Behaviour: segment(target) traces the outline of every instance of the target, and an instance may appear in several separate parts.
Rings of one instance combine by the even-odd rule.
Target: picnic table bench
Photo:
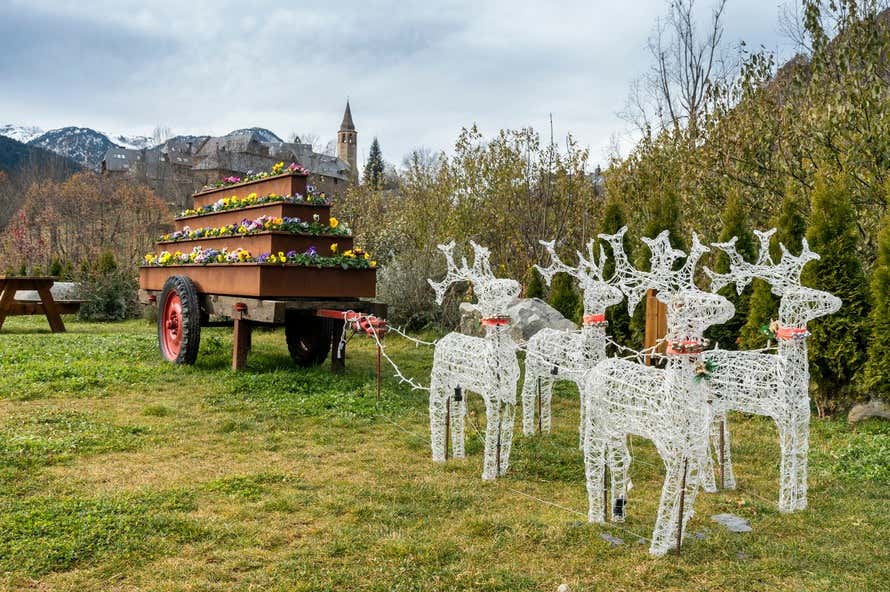
[[[57,278],[52,276],[12,276],[0,275],[0,329],[7,316],[32,315],[45,315],[53,332],[65,332],[65,327],[61,317],[62,314],[74,314],[79,310],[82,300],[54,300],[51,289]],[[35,292],[37,296],[31,296],[20,300],[15,298],[18,291],[30,291]]]

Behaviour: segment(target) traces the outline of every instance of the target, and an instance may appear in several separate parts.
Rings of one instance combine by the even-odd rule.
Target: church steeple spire
[[[337,151],[338,157],[349,165],[350,169],[350,178],[352,182],[357,182],[358,178],[357,157],[357,132],[352,117],[349,100],[347,98],[347,102],[342,122],[337,135],[338,140]]]
[[[342,122],[340,127],[340,131],[355,131],[355,127],[353,121],[350,106],[348,98]]]

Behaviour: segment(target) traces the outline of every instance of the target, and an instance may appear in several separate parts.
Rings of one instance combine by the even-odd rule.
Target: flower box
[[[330,205],[293,204],[281,202],[282,203],[258,204],[242,208],[197,215],[179,217],[174,220],[174,229],[179,232],[186,226],[219,227],[240,222],[245,219],[254,219],[264,215],[276,218],[296,217],[310,222],[315,215],[319,216],[318,222],[325,225],[330,224]]]
[[[352,236],[334,235],[295,234],[290,232],[274,231],[269,231],[251,234],[226,236],[222,237],[206,237],[175,241],[157,241],[158,250],[172,251],[177,250],[184,252],[190,251],[196,246],[200,246],[205,249],[220,249],[225,248],[231,251],[241,247],[255,256],[265,253],[273,253],[295,251],[302,253],[313,247],[321,253],[327,254],[331,252],[331,244],[337,244],[339,253],[353,248],[353,240]]]
[[[229,264],[143,266],[139,268],[139,283],[142,290],[161,291],[168,277],[175,275],[186,275],[195,283],[199,293],[237,296],[271,298],[374,298],[376,291],[376,268],[358,269],[326,268],[292,265],[273,265],[253,263]]]
[[[298,194],[305,195],[307,191],[307,174],[302,172],[286,172],[279,175],[267,177],[263,179],[228,185],[223,187],[208,189],[193,194],[194,208],[200,208],[211,204],[222,198],[234,195],[243,197],[251,193],[262,195],[276,194],[285,196]]]

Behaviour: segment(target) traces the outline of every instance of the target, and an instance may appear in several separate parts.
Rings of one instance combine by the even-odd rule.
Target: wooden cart
[[[320,365],[331,352],[331,370],[338,371],[344,367],[345,352],[340,342],[344,324],[343,312],[352,311],[385,316],[385,306],[373,301],[376,291],[376,268],[362,269],[323,268],[253,263],[142,266],[139,271],[140,302],[158,308],[157,323],[159,348],[165,359],[178,364],[193,364],[198,354],[201,327],[211,324],[211,318],[220,318],[234,326],[232,366],[236,371],[244,368],[250,347],[252,329],[256,326],[284,326],[287,345],[292,359],[300,366]],[[238,236],[230,236],[157,243],[158,249],[188,252],[195,246],[206,248],[246,249],[254,254],[292,250],[303,252],[310,246],[326,250],[336,241],[341,250],[352,249],[352,236],[308,235],[271,231]],[[330,205],[276,202],[236,209],[178,217],[174,222],[176,229],[222,226],[261,216],[294,217],[330,224]],[[306,173],[288,172],[270,178],[196,193],[193,197],[196,209],[233,196],[243,198],[249,194],[306,195]]]

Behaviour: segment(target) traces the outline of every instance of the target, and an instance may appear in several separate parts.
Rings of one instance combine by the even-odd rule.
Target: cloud
[[[341,0],[334,4],[253,1],[247,13],[243,2],[198,0],[114,1],[0,0],[0,75],[5,90],[0,95],[0,113],[11,122],[53,127],[77,123],[113,132],[148,133],[160,122],[181,133],[225,133],[238,127],[265,126],[283,136],[295,131],[313,132],[325,139],[335,137],[347,95],[351,98],[362,151],[378,136],[387,159],[397,162],[412,148],[449,149],[461,127],[477,122],[486,133],[530,125],[547,130],[552,112],[558,139],[571,130],[600,162],[611,135],[627,127],[615,114],[622,108],[630,82],[646,68],[645,43],[656,17],[667,9],[662,0],[615,3],[581,0],[538,3],[509,1],[395,2]],[[759,0],[728,7],[726,40],[733,41],[743,35],[754,43],[777,44],[775,0]]]

